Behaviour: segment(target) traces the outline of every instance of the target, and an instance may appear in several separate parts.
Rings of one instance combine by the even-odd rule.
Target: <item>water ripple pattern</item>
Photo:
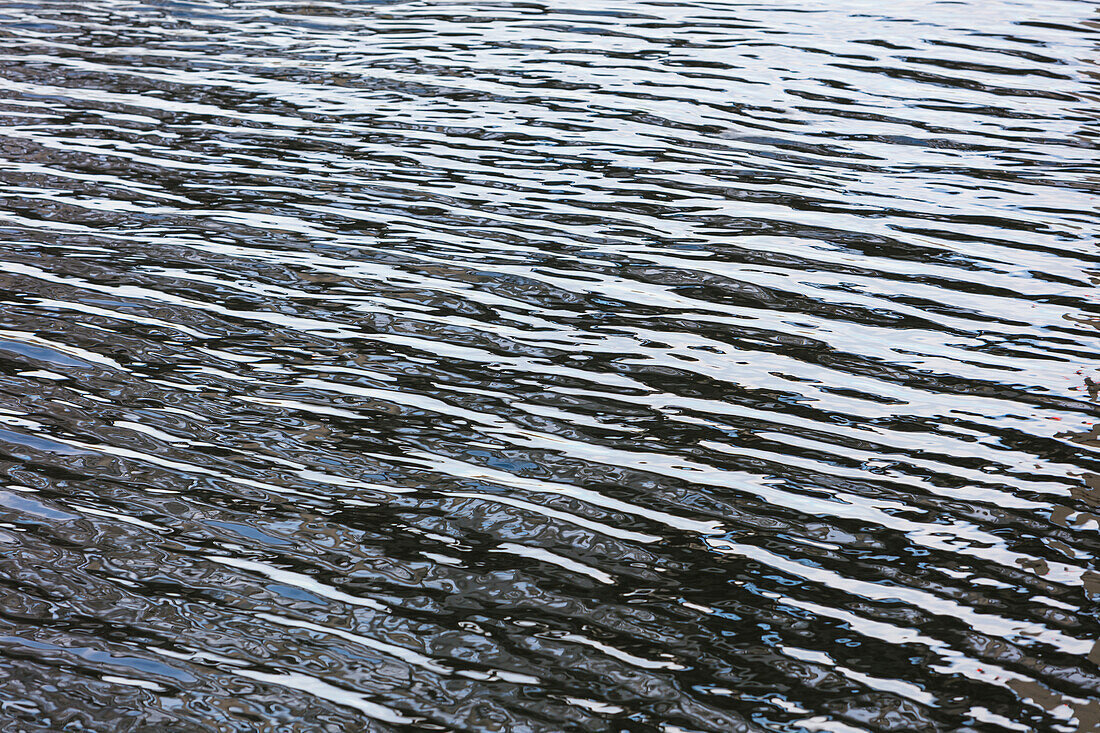
[[[353,733],[364,731],[706,733],[983,733],[1100,731],[1100,423],[1100,250],[1096,249],[1100,80],[1100,5],[1090,0],[765,0],[81,0],[0,0],[0,728],[6,733]]]

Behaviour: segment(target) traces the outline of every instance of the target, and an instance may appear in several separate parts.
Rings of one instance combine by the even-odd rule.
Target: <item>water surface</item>
[[[1098,623],[1100,524],[1100,254],[1096,247],[1100,5],[1086,0],[922,2],[816,1],[289,2],[282,0],[0,0],[0,730],[9,731],[185,732],[460,731],[1087,733],[1100,728]]]

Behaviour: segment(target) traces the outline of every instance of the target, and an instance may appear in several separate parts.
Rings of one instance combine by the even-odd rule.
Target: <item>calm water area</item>
[[[0,733],[772,733],[1095,733],[1100,730],[1100,163],[1100,3],[1089,0],[763,0],[0,0]]]

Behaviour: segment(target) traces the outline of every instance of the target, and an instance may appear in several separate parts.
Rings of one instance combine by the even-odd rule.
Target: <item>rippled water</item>
[[[1100,251],[1096,250],[1100,5],[1090,2],[655,1],[397,2],[246,0],[0,0],[0,505],[0,730],[7,731],[832,731],[1098,731],[1100,724],[1098,532],[1100,528]]]

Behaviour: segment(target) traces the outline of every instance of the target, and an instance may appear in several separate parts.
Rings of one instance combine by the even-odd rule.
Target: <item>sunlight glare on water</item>
[[[498,732],[1091,733],[1100,730],[1100,570],[1100,252],[1096,248],[1100,5],[1090,0],[530,1],[0,0],[0,730],[4,733]]]

